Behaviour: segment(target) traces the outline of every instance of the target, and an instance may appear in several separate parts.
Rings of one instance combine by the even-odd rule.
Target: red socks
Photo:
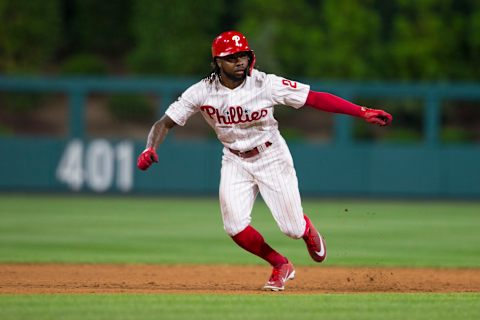
[[[231,238],[239,245],[239,246],[253,254],[256,255],[270,263],[272,266],[276,266],[287,263],[288,261],[285,257],[280,254],[270,247],[265,241],[263,237],[257,230],[250,226],[248,226],[242,231]]]

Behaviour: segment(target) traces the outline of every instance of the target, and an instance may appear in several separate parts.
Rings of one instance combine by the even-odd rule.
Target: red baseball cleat
[[[323,238],[311,222],[309,218],[305,214],[305,218],[307,225],[305,234],[303,238],[307,246],[308,251],[313,260],[317,262],[323,262],[326,258],[327,254],[325,242]]]
[[[289,262],[273,268],[272,273],[268,281],[263,288],[264,290],[279,291],[284,291],[284,286],[287,280],[293,280],[295,276],[295,271],[292,263]]]

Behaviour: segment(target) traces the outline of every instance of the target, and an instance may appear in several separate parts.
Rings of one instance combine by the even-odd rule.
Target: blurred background
[[[136,157],[144,148],[150,126],[184,90],[210,72],[211,42],[221,32],[235,28],[245,34],[256,54],[258,69],[310,84],[314,90],[329,92],[363,105],[385,109],[394,115],[392,127],[378,128],[351,117],[279,106],[275,111],[281,130],[293,153],[302,192],[306,196],[444,198],[480,198],[480,40],[480,2],[475,0],[302,0],[294,1],[248,0],[175,1],[159,0],[121,0],[106,2],[91,0],[0,0],[0,191],[217,195],[222,147],[199,114],[191,118],[185,127],[176,127],[159,150],[160,163],[144,173],[135,168]]]

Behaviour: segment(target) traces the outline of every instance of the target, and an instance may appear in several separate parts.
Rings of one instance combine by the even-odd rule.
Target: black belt
[[[267,142],[250,150],[242,152],[237,150],[234,150],[229,148],[230,152],[231,152],[236,155],[243,159],[250,158],[257,155],[264,150],[273,144],[269,141],[267,141]]]

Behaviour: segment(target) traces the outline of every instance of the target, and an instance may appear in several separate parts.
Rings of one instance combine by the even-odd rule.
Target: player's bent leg
[[[247,251],[267,261],[273,268],[269,279],[263,288],[264,290],[275,291],[283,291],[287,281],[295,278],[295,271],[292,263],[288,261],[288,259],[270,247],[265,241],[262,235],[252,227],[249,226],[231,238],[241,247]]]
[[[315,227],[306,214],[304,217],[306,222],[306,226],[304,234],[302,238],[305,242],[309,253],[312,259],[317,262],[322,262],[326,259],[327,255],[326,245],[324,239]]]
[[[271,265],[275,267],[282,265],[288,262],[286,258],[270,247],[265,241],[262,235],[255,229],[251,226],[248,226],[243,230],[231,238],[241,247],[247,251],[265,260]]]
[[[251,213],[255,199],[258,193],[258,189],[252,177],[241,165],[225,156],[224,155],[222,162],[221,176],[219,192],[220,207],[225,231],[228,235],[233,236],[245,229],[250,224],[251,218]]]
[[[269,279],[263,288],[264,290],[279,291],[283,291],[286,281],[293,279],[295,275],[295,271],[292,264],[288,260],[288,259],[277,252],[268,245],[261,234],[251,226],[249,226],[231,238],[240,246],[240,247],[261,258],[268,262],[273,268]]]
[[[306,223],[303,217],[303,212],[296,174],[290,154],[287,148],[279,142],[278,146],[272,148],[271,152],[267,153],[265,159],[262,159],[263,165],[259,167],[259,182],[258,184],[260,192],[271,212],[280,230],[286,235],[294,239],[299,239],[303,237],[305,229]],[[268,157],[275,159],[269,162]]]

